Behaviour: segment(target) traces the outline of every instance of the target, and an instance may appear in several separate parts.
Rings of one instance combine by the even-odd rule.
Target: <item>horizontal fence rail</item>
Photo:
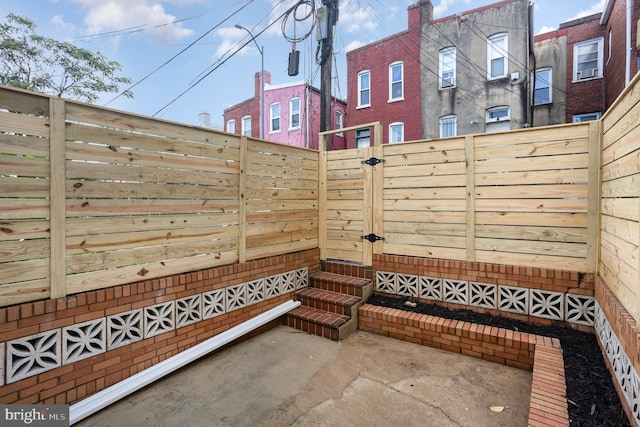
[[[318,247],[318,152],[134,115],[93,106],[0,87],[0,306],[64,295]]]

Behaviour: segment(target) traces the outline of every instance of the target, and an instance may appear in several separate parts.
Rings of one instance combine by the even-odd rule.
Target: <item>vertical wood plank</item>
[[[588,200],[587,235],[587,246],[586,267],[587,273],[597,273],[600,251],[600,217],[601,195],[601,157],[602,153],[601,146],[601,120],[589,122],[589,157]]]
[[[377,122],[373,125],[374,133],[373,146],[382,146],[383,144],[383,135],[382,124],[381,122]]]
[[[328,156],[326,150],[321,150],[318,157],[319,158],[318,173],[318,187],[319,203],[318,210],[319,222],[318,226],[319,230],[319,238],[320,260],[327,260],[327,227],[326,223],[327,219],[327,178],[328,180],[327,174],[328,166],[327,168]]]
[[[49,116],[50,124],[49,134],[50,154],[50,243],[51,247],[50,258],[50,295],[52,299],[59,298],[66,295],[65,257],[66,239],[66,214],[65,191],[65,104],[63,100],[58,98],[50,98],[50,112]]]
[[[475,167],[474,144],[474,139],[473,135],[467,135],[465,138],[465,150],[466,172],[466,204],[467,208],[466,215],[466,260],[470,262],[475,262]]]
[[[363,190],[363,204],[362,208],[363,218],[363,235],[367,235],[373,232],[373,171],[374,167],[361,163],[363,182],[362,180]],[[368,266],[372,265],[372,258],[373,244],[363,239],[362,242],[362,261],[363,265]],[[363,156],[362,160],[366,160],[374,156],[374,147],[369,147],[362,150]]]
[[[239,253],[239,263],[245,263],[247,259],[247,236],[246,213],[246,206],[247,176],[246,172],[247,168],[247,147],[248,143],[246,135],[242,135],[240,141],[240,147],[239,160],[240,164],[239,187],[239,215],[238,219],[239,223],[239,233],[238,237]]]
[[[373,233],[379,236],[384,236],[384,163],[380,163],[373,167],[372,187],[373,223]],[[380,254],[384,253],[384,240],[381,240],[374,243],[372,248],[373,250],[372,254]],[[385,145],[374,147],[374,156],[380,159],[384,159],[384,151]],[[371,263],[366,265],[372,265],[372,256],[371,259]]]

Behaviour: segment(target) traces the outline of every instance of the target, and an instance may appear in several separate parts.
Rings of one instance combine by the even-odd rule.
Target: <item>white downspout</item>
[[[71,406],[69,412],[70,426],[128,395],[188,364],[227,344],[261,326],[285,314],[300,305],[299,301],[290,300],[203,342],[111,386]]]

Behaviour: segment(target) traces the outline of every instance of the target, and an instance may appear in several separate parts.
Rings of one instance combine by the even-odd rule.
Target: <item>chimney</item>
[[[211,117],[209,113],[207,112],[201,112],[199,115],[199,126],[201,127],[210,128],[212,127],[211,122]]]
[[[256,72],[254,76],[254,90],[255,98],[260,98],[261,89],[260,72]],[[271,84],[271,73],[265,70],[264,73],[264,84],[267,85]]]

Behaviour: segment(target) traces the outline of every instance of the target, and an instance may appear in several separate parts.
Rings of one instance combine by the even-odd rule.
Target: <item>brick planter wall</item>
[[[597,305],[595,327],[598,341],[603,353],[605,361],[611,373],[613,382],[624,409],[630,419],[636,425],[640,425],[640,375],[640,333],[634,319],[602,280],[599,276],[596,280],[595,294]]]
[[[559,340],[552,338],[471,323],[365,304],[359,310],[359,326],[361,330],[418,344],[445,350],[515,367],[533,371],[529,416],[528,426],[569,426],[563,356]]]
[[[54,300],[32,302],[0,309],[0,402],[33,404],[40,403],[71,404],[131,376],[295,297],[295,289],[308,285],[308,275],[320,271],[319,250],[313,250],[267,258],[246,263],[214,268],[79,294]],[[32,364],[22,354],[36,355],[39,351],[47,357]]]
[[[593,275],[583,276],[576,272],[526,267],[391,255],[373,255],[373,266],[376,292],[398,296],[426,303],[439,305],[455,309],[466,309],[524,321],[532,324],[566,326],[593,333],[594,312],[595,308]]]

